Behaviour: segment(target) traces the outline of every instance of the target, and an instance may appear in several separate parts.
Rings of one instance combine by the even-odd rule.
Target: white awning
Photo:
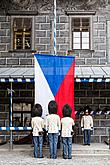
[[[94,67],[78,66],[80,67],[75,67],[75,81],[78,82],[110,82],[110,67]],[[34,82],[34,68],[30,68],[31,67],[27,68],[0,68],[0,82]]]

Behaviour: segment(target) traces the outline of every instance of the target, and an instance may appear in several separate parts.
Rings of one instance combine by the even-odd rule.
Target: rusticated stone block
[[[93,103],[96,104],[105,104],[106,102],[106,98],[101,99],[103,98],[93,98]]]
[[[85,89],[88,90],[92,89],[92,83],[87,83],[85,82],[83,83],[84,82],[80,83],[80,89],[84,89],[85,91]]]
[[[90,59],[92,58],[88,59],[87,58],[86,63],[88,65],[95,65],[99,64],[99,59]]]
[[[37,16],[35,21],[37,22],[35,23],[46,23],[46,16]]]
[[[101,136],[101,143],[109,141],[108,140],[108,136]]]
[[[20,97],[32,97],[32,91],[20,91]]]
[[[23,59],[24,58],[20,59],[20,65],[32,65],[32,59],[28,59],[30,58],[26,59],[25,58]]]
[[[110,91],[108,90],[103,90],[105,91],[100,91],[100,97],[110,97]]]
[[[6,44],[0,44],[0,51],[6,51]]]
[[[99,127],[99,120],[94,120],[93,123],[94,128],[95,127]]]
[[[105,89],[105,83],[103,82],[99,82],[97,83],[93,83],[93,89],[97,90],[96,89],[98,90],[99,88],[99,90],[104,89]],[[102,92],[103,92],[103,91],[102,90]]]
[[[36,31],[36,37],[46,37],[46,31],[44,30],[41,31],[40,29],[40,31]]]
[[[87,91],[87,96],[90,97],[98,97],[99,95],[99,91],[97,90],[98,91],[91,90],[89,91]]]
[[[83,97],[85,98],[80,98],[80,103],[83,104],[87,104],[87,105],[92,103],[92,100],[93,99],[89,98]]]
[[[100,126],[105,127],[110,127],[110,119],[106,119],[104,120],[100,120]]]
[[[50,28],[50,24],[49,23],[45,23],[44,25],[44,23],[40,25],[40,29],[43,30],[49,30]]]
[[[86,92],[87,91],[83,91],[81,90],[79,91],[75,91],[75,97],[84,97]]]
[[[98,136],[92,135],[91,138],[91,142],[94,143],[99,143],[100,141],[100,137]]]
[[[60,23],[67,23],[68,21],[68,17],[66,16],[60,16]]]
[[[94,135],[106,135],[106,128],[102,127],[98,128],[100,127],[95,127],[94,130]]]
[[[15,59],[7,59],[7,65],[18,65],[19,63],[19,59],[17,58],[13,58]]]
[[[1,25],[1,29],[10,29],[11,25],[10,22],[2,22]]]

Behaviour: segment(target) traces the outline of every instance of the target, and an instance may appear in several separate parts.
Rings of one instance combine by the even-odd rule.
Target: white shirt
[[[46,119],[46,129],[48,132],[49,133],[59,133],[60,128],[61,130],[60,117],[56,114],[49,114]]]
[[[73,132],[72,127],[73,126],[75,125],[74,120],[70,117],[65,117],[61,119],[61,127],[62,125],[61,136],[64,137],[72,137],[71,132]]]
[[[93,128],[93,120],[92,116],[88,115],[84,115],[83,117],[82,115],[81,123],[81,127],[83,127],[85,129],[91,129],[92,126]]]
[[[33,136],[39,136],[39,133],[38,132],[43,130],[44,126],[44,119],[43,119],[40,117],[33,117],[31,121],[31,125],[33,129]]]

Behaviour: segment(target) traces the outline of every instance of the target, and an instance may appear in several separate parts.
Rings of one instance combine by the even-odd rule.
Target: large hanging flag
[[[69,104],[71,106],[72,110],[72,115],[73,119],[75,115],[74,112],[74,74],[75,58],[71,56],[61,56],[49,55],[35,54],[35,103],[39,103],[42,105],[43,109],[43,116],[46,116],[48,113],[48,103],[52,100],[56,100],[56,101],[58,104],[58,113],[62,118],[62,108],[65,104]]]

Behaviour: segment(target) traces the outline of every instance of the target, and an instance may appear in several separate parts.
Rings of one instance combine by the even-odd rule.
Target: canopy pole
[[[10,82],[10,89],[6,89],[8,90],[8,94],[10,94],[10,125],[9,123],[10,127],[12,127],[13,123],[12,125],[12,111],[13,107],[12,98],[14,90],[12,90],[12,82]],[[10,148],[12,151],[13,147],[13,133],[11,129],[10,131]]]
[[[54,0],[54,55],[56,55],[56,0]]]
[[[12,83],[11,81],[11,85],[10,98],[10,127],[12,127],[12,105],[13,107],[12,102],[12,97],[13,93],[12,88]],[[10,134],[10,148],[12,151],[13,147],[13,133],[11,129]]]

